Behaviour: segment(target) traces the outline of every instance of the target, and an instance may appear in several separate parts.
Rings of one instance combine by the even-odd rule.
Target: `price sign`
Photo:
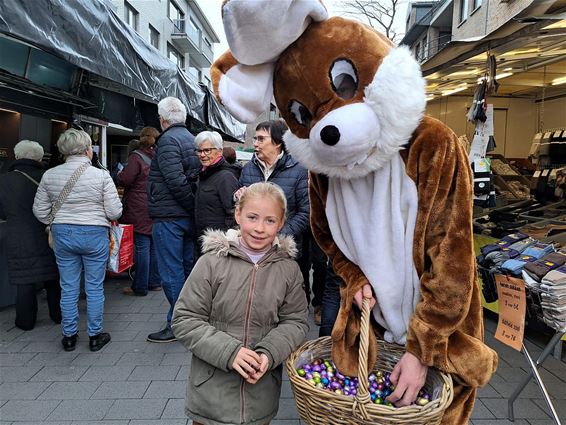
[[[519,351],[521,350],[524,333],[526,302],[525,285],[523,280],[503,275],[496,275],[495,277],[499,301],[499,319],[497,329],[495,334],[495,338],[504,343]]]

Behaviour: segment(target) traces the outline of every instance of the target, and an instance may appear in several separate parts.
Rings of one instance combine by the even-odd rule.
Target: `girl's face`
[[[259,251],[263,251],[269,248],[272,244],[277,234],[283,226],[283,217],[281,217],[281,207],[277,201],[269,197],[263,198],[252,197],[247,199],[242,209],[237,208],[235,214],[236,220],[240,227],[241,237],[243,242],[248,248]]]

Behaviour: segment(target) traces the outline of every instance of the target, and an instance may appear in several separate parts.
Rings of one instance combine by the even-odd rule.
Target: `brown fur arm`
[[[453,374],[456,378],[471,386],[480,386],[486,384],[495,368],[496,357],[493,351],[483,344],[483,327],[481,306],[476,278],[475,258],[473,252],[472,209],[472,176],[466,153],[451,130],[435,120],[417,130],[417,136],[410,148],[407,164],[407,173],[416,180],[419,199],[419,210],[416,223],[414,260],[421,280],[421,299],[409,324],[407,340],[407,350],[416,356],[425,364]]]
[[[332,333],[333,344],[332,356],[339,370],[346,375],[357,376],[358,370],[359,323],[360,317],[359,310],[353,307],[353,299],[356,292],[369,282],[359,267],[348,259],[335,244],[330,231],[326,215],[326,201],[328,190],[328,180],[326,176],[310,173],[309,196],[311,207],[311,226],[313,235],[319,246],[326,254],[332,263],[333,270],[344,282],[340,289],[341,297],[341,306]],[[368,358],[368,364],[373,366],[376,356],[376,344],[375,335],[371,331]]]

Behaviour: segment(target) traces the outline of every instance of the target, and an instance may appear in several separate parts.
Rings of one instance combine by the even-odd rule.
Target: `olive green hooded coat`
[[[277,413],[281,387],[282,363],[304,340],[308,330],[307,319],[308,310],[301,273],[297,264],[293,259],[297,250],[291,237],[276,238],[270,251],[255,265],[239,248],[239,231],[230,230],[226,233],[219,231],[208,231],[203,238],[203,252],[182,290],[175,307],[172,325],[176,337],[193,353],[186,399],[186,414],[194,420],[206,424],[267,424]],[[248,384],[232,367],[233,361],[241,346],[266,354],[270,361],[269,369],[255,385]]]

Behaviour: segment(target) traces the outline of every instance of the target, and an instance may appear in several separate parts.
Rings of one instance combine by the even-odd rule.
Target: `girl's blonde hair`
[[[236,205],[236,208],[241,211],[250,198],[261,199],[268,197],[275,201],[279,204],[281,213],[281,221],[285,221],[287,206],[287,201],[283,190],[276,184],[265,182],[258,182],[260,183],[255,183],[246,188]]]

